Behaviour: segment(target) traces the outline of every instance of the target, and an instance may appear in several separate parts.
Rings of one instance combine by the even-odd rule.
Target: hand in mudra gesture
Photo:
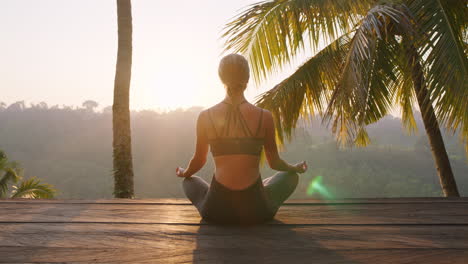
[[[176,168],[176,175],[179,177],[185,177],[184,172],[185,174],[185,169],[181,167],[177,167],[179,168]]]
[[[296,170],[294,170],[298,173],[303,173],[307,171],[308,167],[306,163],[306,161],[302,161],[302,162],[295,164],[294,167]]]

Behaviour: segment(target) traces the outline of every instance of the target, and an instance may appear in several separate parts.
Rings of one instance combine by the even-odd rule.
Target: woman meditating
[[[291,165],[282,160],[279,156],[275,138],[275,129],[272,116],[269,111],[259,108],[247,102],[243,94],[250,76],[248,62],[242,55],[232,54],[221,59],[218,71],[220,78],[226,87],[226,97],[222,102],[200,113],[197,122],[197,137],[195,153],[189,164],[187,169],[177,168],[176,172],[177,176],[185,178],[183,182],[183,188],[186,195],[198,210],[201,216],[209,222],[225,224],[252,224],[261,223],[272,219],[281,205],[294,191],[298,183],[298,173],[304,173],[308,168],[304,161],[295,165]],[[216,168],[210,184],[194,174],[200,170],[206,162],[208,150],[210,146]],[[274,170],[280,171],[273,176],[262,180],[260,176],[259,166],[260,156],[263,148],[269,165]]]

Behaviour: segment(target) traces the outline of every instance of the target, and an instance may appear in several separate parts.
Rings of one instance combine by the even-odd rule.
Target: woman
[[[183,188],[186,195],[196,207],[203,218],[209,222],[229,224],[252,224],[264,222],[272,219],[280,206],[292,193],[298,184],[298,173],[304,173],[308,168],[304,161],[293,166],[282,160],[279,156],[275,138],[275,128],[271,113],[255,106],[246,101],[244,94],[250,76],[248,62],[242,55],[232,54],[221,59],[218,71],[220,78],[224,84],[227,92],[225,99],[220,103],[200,113],[197,122],[197,134],[196,151],[187,168],[176,168],[177,176],[185,178],[183,182]],[[203,167],[206,161],[209,145],[213,155],[216,169],[210,185],[198,176],[192,176]],[[271,168],[280,172],[262,181],[259,170],[259,164],[262,148],[264,148],[268,163]]]

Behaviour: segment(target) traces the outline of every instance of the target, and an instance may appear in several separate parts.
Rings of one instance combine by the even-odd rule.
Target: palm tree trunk
[[[130,113],[129,106],[129,94],[131,75],[132,53],[132,25],[131,4],[131,0],[117,0],[118,30],[118,49],[115,80],[114,85],[113,118],[113,148],[114,194],[115,198],[133,198],[134,194],[133,173],[131,146]]]
[[[413,86],[415,90],[417,101],[420,108],[425,129],[428,136],[432,154],[435,161],[437,171],[442,189],[445,197],[458,197],[460,196],[445,147],[438,122],[425,83],[422,67],[419,61],[418,54],[414,46],[410,43],[406,43],[406,54],[412,70],[412,76]]]

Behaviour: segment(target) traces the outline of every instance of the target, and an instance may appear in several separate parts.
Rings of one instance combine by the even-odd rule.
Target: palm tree
[[[411,131],[416,130],[413,112],[414,101],[419,105],[442,187],[445,196],[459,196],[439,128],[439,121],[452,130],[459,129],[468,149],[468,114],[467,110],[468,92],[465,81],[467,64],[466,54],[466,1],[416,0],[397,1],[345,0],[329,1],[282,0],[263,2],[250,7],[228,24],[224,35],[227,39],[226,49],[244,53],[248,56],[252,65],[254,76],[258,82],[267,77],[269,73],[280,70],[305,48],[306,39],[315,55],[279,84],[259,97],[258,104],[272,111],[277,123],[279,138],[290,137],[299,117],[319,114],[332,125],[332,130],[341,142],[365,145],[369,142],[365,126],[382,118],[394,107],[401,108],[403,124]],[[323,39],[329,44],[319,51],[318,46]]]
[[[40,199],[38,198],[47,199],[54,198],[56,191],[51,185],[47,184],[42,184],[39,179],[34,177],[29,179],[23,180],[21,176],[18,176],[21,174],[21,170],[16,162],[9,162],[5,154],[1,150],[0,153],[0,198],[23,198]],[[8,187],[12,184],[17,184],[15,183],[20,183],[12,186],[13,190],[9,193]]]
[[[114,194],[116,198],[133,198],[134,194],[133,171],[131,145],[130,114],[129,105],[129,94],[131,75],[132,53],[132,25],[131,4],[131,0],[117,0],[118,32],[118,50],[114,88],[113,115],[113,145],[114,189]]]

